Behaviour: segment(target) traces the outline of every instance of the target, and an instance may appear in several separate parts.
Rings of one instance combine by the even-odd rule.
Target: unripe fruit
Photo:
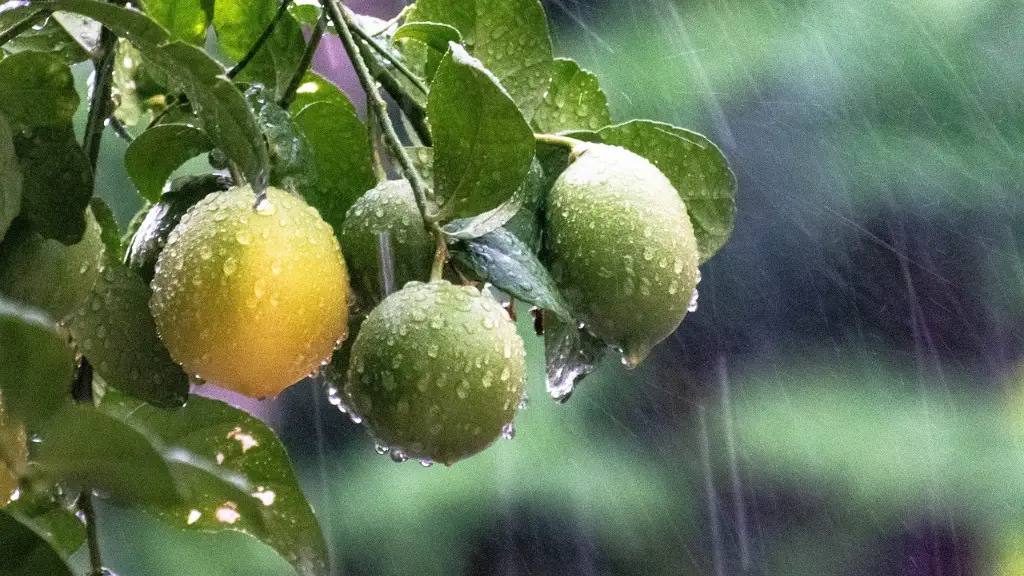
[[[172,357],[190,374],[250,396],[261,398],[275,395],[319,367],[345,336],[348,311],[348,278],[337,239],[315,210],[298,197],[276,188],[268,188],[267,199],[254,209],[255,196],[248,186],[208,195],[186,213],[171,234],[156,264],[150,307],[160,335]]]
[[[348,405],[363,418],[375,436],[385,445],[400,449],[411,458],[427,459],[448,465],[480,451],[492,443],[513,420],[524,389],[525,365],[524,345],[506,311],[491,296],[472,287],[453,285],[444,280],[429,283],[411,282],[378,305],[365,320],[353,346],[348,381],[344,391]]]
[[[388,232],[390,240],[390,250],[394,267],[394,289],[399,289],[411,280],[427,280],[430,274],[435,247],[432,234],[425,228],[411,186],[407,180],[394,180],[384,182],[367,192],[349,209],[343,225],[342,238],[353,288],[357,296],[372,304],[384,298],[380,264],[379,233]]]
[[[546,244],[553,277],[572,307],[591,332],[608,342],[622,348],[626,366],[634,366],[642,361],[653,347],[673,332],[686,314],[692,293],[698,281],[698,250],[692,226],[684,204],[668,179],[649,161],[623,148],[588,142],[574,151],[575,161],[561,174],[550,191],[547,207]]]
[[[53,320],[57,321],[76,311],[89,293],[100,271],[98,266],[103,247],[100,235],[100,228],[91,211],[87,210],[85,234],[79,243],[69,246],[42,237],[23,222],[19,222],[9,230],[0,246],[0,293],[45,311]]]

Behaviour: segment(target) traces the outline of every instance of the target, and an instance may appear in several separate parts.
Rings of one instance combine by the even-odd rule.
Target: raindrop
[[[387,445],[379,442],[375,442],[374,449],[379,455],[383,455],[388,453],[390,449]]]
[[[425,459],[420,459],[420,465],[423,467],[430,467],[434,464],[433,463],[430,459],[423,458]]]
[[[699,296],[698,289],[694,288],[692,295],[687,308],[688,312],[692,313],[697,311],[698,307],[698,300]]]
[[[502,438],[509,440],[514,439],[516,434],[515,426],[513,422],[509,422],[503,426],[501,433]]]
[[[392,460],[397,463],[401,463],[407,461],[409,458],[405,451],[398,447],[394,447],[389,450],[389,455]]]

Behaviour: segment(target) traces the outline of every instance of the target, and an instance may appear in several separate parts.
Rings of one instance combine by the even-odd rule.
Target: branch
[[[95,510],[93,505],[91,489],[84,487],[79,498],[78,507],[84,517],[91,569],[88,576],[104,576],[104,572],[99,545]]]
[[[346,51],[354,66],[361,85],[372,103],[370,111],[375,115],[383,130],[383,136],[393,155],[398,161],[405,176],[409,181],[426,228],[436,234],[440,234],[435,215],[431,213],[427,205],[426,192],[427,187],[400,140],[388,115],[387,105],[379,93],[375,82],[353,36],[350,24],[350,15],[345,12],[339,0],[321,0],[322,4],[329,14],[339,34]]]
[[[296,93],[302,82],[302,79],[309,68],[325,32],[328,22],[327,12],[322,12],[320,17],[312,31],[310,39],[306,46],[298,67],[284,93],[279,100],[280,107],[287,110],[295,99]]]
[[[95,80],[90,102],[87,121],[84,132],[83,147],[90,161],[94,173],[95,173],[104,130],[107,119],[110,115],[109,107],[111,99],[112,77],[116,57],[115,48],[117,36],[105,26],[102,30],[99,46],[99,55],[95,68]]]
[[[366,44],[359,44],[360,50],[374,79],[378,81],[391,98],[396,102],[403,113],[410,120],[416,133],[423,145],[429,146],[433,143],[426,117],[426,111],[414,100],[407,94],[393,75],[376,61]]]
[[[227,71],[227,78],[234,79],[247,66],[260,50],[273,33],[278,23],[285,15],[292,0],[284,0],[280,5],[272,20],[249,50],[237,64]]]

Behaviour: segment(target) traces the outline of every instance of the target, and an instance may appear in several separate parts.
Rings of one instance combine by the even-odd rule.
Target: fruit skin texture
[[[45,239],[20,220],[8,232],[0,245],[0,292],[14,299],[45,311],[53,320],[58,321],[76,311],[89,294],[99,274],[99,264],[103,246],[100,235],[100,228],[91,211],[86,210],[86,229],[80,243],[68,246],[55,240]]]
[[[507,313],[490,295],[468,286],[455,286],[444,280],[428,283],[412,282],[383,301],[363,323],[353,347],[345,396],[349,407],[364,418],[371,431],[385,446],[402,448],[410,458],[428,459],[448,465],[483,450],[500,435],[504,426],[513,420],[525,386],[525,353],[523,343]]]
[[[392,259],[394,263],[394,289],[398,290],[408,282],[414,280],[425,281],[430,274],[435,246],[432,234],[426,230],[411,187],[407,180],[394,180],[383,182],[360,197],[347,213],[342,230],[342,241],[351,275],[352,285],[358,299],[369,306],[383,299],[383,286],[380,276],[381,264],[379,256],[379,233],[387,231],[390,237]]]
[[[321,365],[345,336],[348,312],[348,280],[345,264],[332,229],[302,199],[276,188],[268,188],[267,200],[254,209],[255,197],[250,187],[239,187],[209,195],[188,210],[172,233],[156,264],[150,307],[160,335],[172,357],[190,374],[257,399],[275,395]]]
[[[698,281],[698,247],[685,205],[667,178],[649,161],[623,148],[608,145],[587,143],[574,150],[575,159],[556,181],[549,194],[546,213],[546,249],[553,277],[575,312],[595,335],[622,348],[626,365],[630,367],[640,364],[653,347],[672,333],[685,316],[692,293]]]

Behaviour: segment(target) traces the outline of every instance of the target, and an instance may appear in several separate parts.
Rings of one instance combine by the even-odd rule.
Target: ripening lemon
[[[159,333],[172,357],[190,374],[249,396],[261,398],[274,396],[320,366],[345,337],[348,312],[348,277],[339,244],[328,224],[300,198],[277,188],[268,188],[266,199],[255,207],[255,196],[250,187],[239,187],[209,195],[188,210],[170,236],[156,264],[150,306]]]
[[[586,143],[573,152],[574,160],[555,182],[549,194],[546,215],[546,249],[553,277],[575,312],[594,334],[622,349],[624,362],[631,367],[640,363],[654,347],[676,329],[685,315],[698,280],[699,255],[695,236],[685,205],[667,177],[646,159],[621,147]]]
[[[347,403],[362,418],[380,442],[389,447],[400,449],[407,457],[449,464],[481,451],[498,438],[514,418],[523,393],[525,373],[525,346],[508,314],[492,296],[473,287],[452,285],[445,280],[426,283],[412,282],[383,301],[367,316],[353,345],[348,380],[344,390]]]

